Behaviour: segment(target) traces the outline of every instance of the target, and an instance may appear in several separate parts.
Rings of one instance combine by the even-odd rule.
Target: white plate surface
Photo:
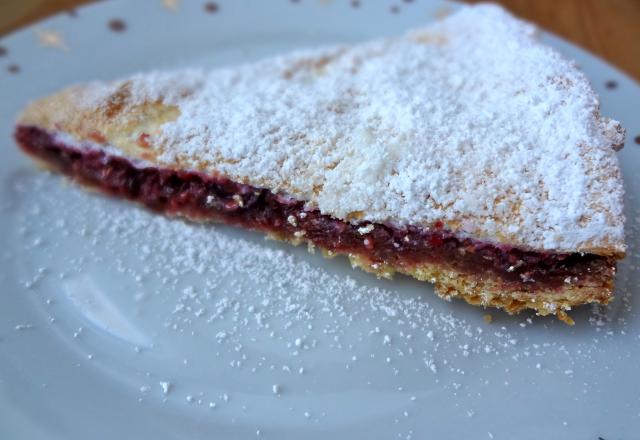
[[[351,269],[344,258],[326,260],[303,249],[266,241],[260,235],[227,227],[201,227],[163,218],[126,203],[85,192],[36,168],[16,149],[12,137],[14,116],[27,101],[78,81],[116,77],[141,70],[191,65],[212,66],[232,64],[291,49],[395,34],[430,21],[443,11],[443,3],[416,0],[412,2],[361,1],[357,8],[348,1],[279,0],[206,1],[107,1],[53,18],[0,40],[0,138],[2,142],[0,182],[0,439],[49,438],[71,439],[156,438],[160,439],[271,438],[599,439],[633,439],[640,434],[640,322],[638,298],[639,233],[640,146],[639,87],[623,74],[576,47],[548,35],[544,40],[578,62],[601,95],[603,113],[623,121],[629,140],[620,155],[625,176],[629,255],[619,269],[617,298],[608,308],[583,308],[572,313],[578,324],[571,328],[555,320],[524,314],[514,317],[436,298],[430,286],[402,277],[390,282]],[[494,317],[490,325],[482,318],[487,312]]]

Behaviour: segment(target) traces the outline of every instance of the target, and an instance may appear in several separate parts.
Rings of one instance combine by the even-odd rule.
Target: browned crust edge
[[[575,323],[568,313],[573,307],[593,303],[606,304],[613,299],[613,283],[603,286],[584,286],[568,284],[560,289],[538,290],[534,293],[505,287],[497,278],[491,276],[462,273],[435,264],[425,263],[407,270],[401,269],[396,271],[423,281],[427,281],[433,284],[437,295],[446,300],[458,297],[475,306],[492,307],[501,309],[512,315],[527,309],[533,310],[540,316],[554,315],[559,319],[570,325]],[[379,268],[356,256],[349,256],[353,266],[359,267],[366,271],[375,273],[379,276],[386,276],[390,269],[386,268],[381,272]]]
[[[352,266],[374,274],[380,278],[392,279],[396,272],[410,276],[420,281],[425,281],[434,285],[435,293],[440,297],[448,301],[454,298],[460,298],[472,305],[502,309],[512,316],[526,309],[535,311],[538,316],[553,315],[570,326],[575,322],[568,313],[573,307],[593,303],[607,305],[613,298],[614,283],[611,278],[606,284],[593,286],[567,283],[562,288],[537,290],[533,292],[506,287],[498,278],[489,274],[470,274],[457,271],[439,264],[425,263],[408,268],[370,262],[362,256],[351,254],[341,254],[318,247],[326,258],[332,258],[338,255],[348,256]],[[283,237],[273,233],[267,233],[269,238],[298,245],[306,242],[311,252],[317,248],[314,244],[303,239]]]

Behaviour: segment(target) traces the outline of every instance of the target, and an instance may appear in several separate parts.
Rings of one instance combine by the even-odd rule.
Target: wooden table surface
[[[629,74],[640,81],[640,0],[496,0],[516,14],[538,24],[544,28],[566,38],[598,55]],[[82,5],[92,0],[0,0],[0,36],[44,17]],[[205,1],[203,0],[182,0],[186,1]],[[406,0],[397,0],[399,3]]]

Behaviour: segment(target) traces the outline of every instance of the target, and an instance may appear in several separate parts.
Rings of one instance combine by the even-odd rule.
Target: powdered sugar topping
[[[89,105],[101,105],[126,82],[131,83],[129,104],[156,101],[179,107],[180,115],[153,134],[150,141],[162,164],[224,174],[231,178],[288,194],[340,219],[429,226],[441,220],[447,228],[482,239],[537,249],[566,251],[604,249],[610,252],[624,251],[621,178],[614,150],[623,143],[623,131],[617,122],[599,116],[599,101],[583,74],[553,50],[537,42],[534,27],[515,19],[496,5],[466,7],[445,20],[398,38],[351,46],[341,46],[277,57],[246,65],[207,72],[194,70],[140,75],[109,85],[93,85],[82,100]]]

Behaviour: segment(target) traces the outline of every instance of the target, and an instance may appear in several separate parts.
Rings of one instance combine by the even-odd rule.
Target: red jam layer
[[[74,148],[61,142],[44,130],[35,127],[19,126],[14,136],[24,151],[52,165],[61,172],[110,194],[137,201],[154,210],[168,214],[179,214],[198,219],[218,219],[230,224],[273,233],[286,238],[303,238],[322,248],[339,253],[356,254],[371,262],[409,268],[425,263],[436,263],[463,273],[497,275],[506,285],[530,291],[559,287],[570,280],[579,285],[607,285],[615,274],[615,259],[592,254],[539,252],[526,251],[504,245],[495,245],[467,238],[461,238],[439,226],[431,229],[413,226],[399,227],[365,222],[353,224],[321,214],[319,210],[305,209],[304,202],[277,194],[265,189],[235,182],[225,178],[204,175],[200,173],[150,167],[138,168],[125,158],[109,155],[102,151]]]

